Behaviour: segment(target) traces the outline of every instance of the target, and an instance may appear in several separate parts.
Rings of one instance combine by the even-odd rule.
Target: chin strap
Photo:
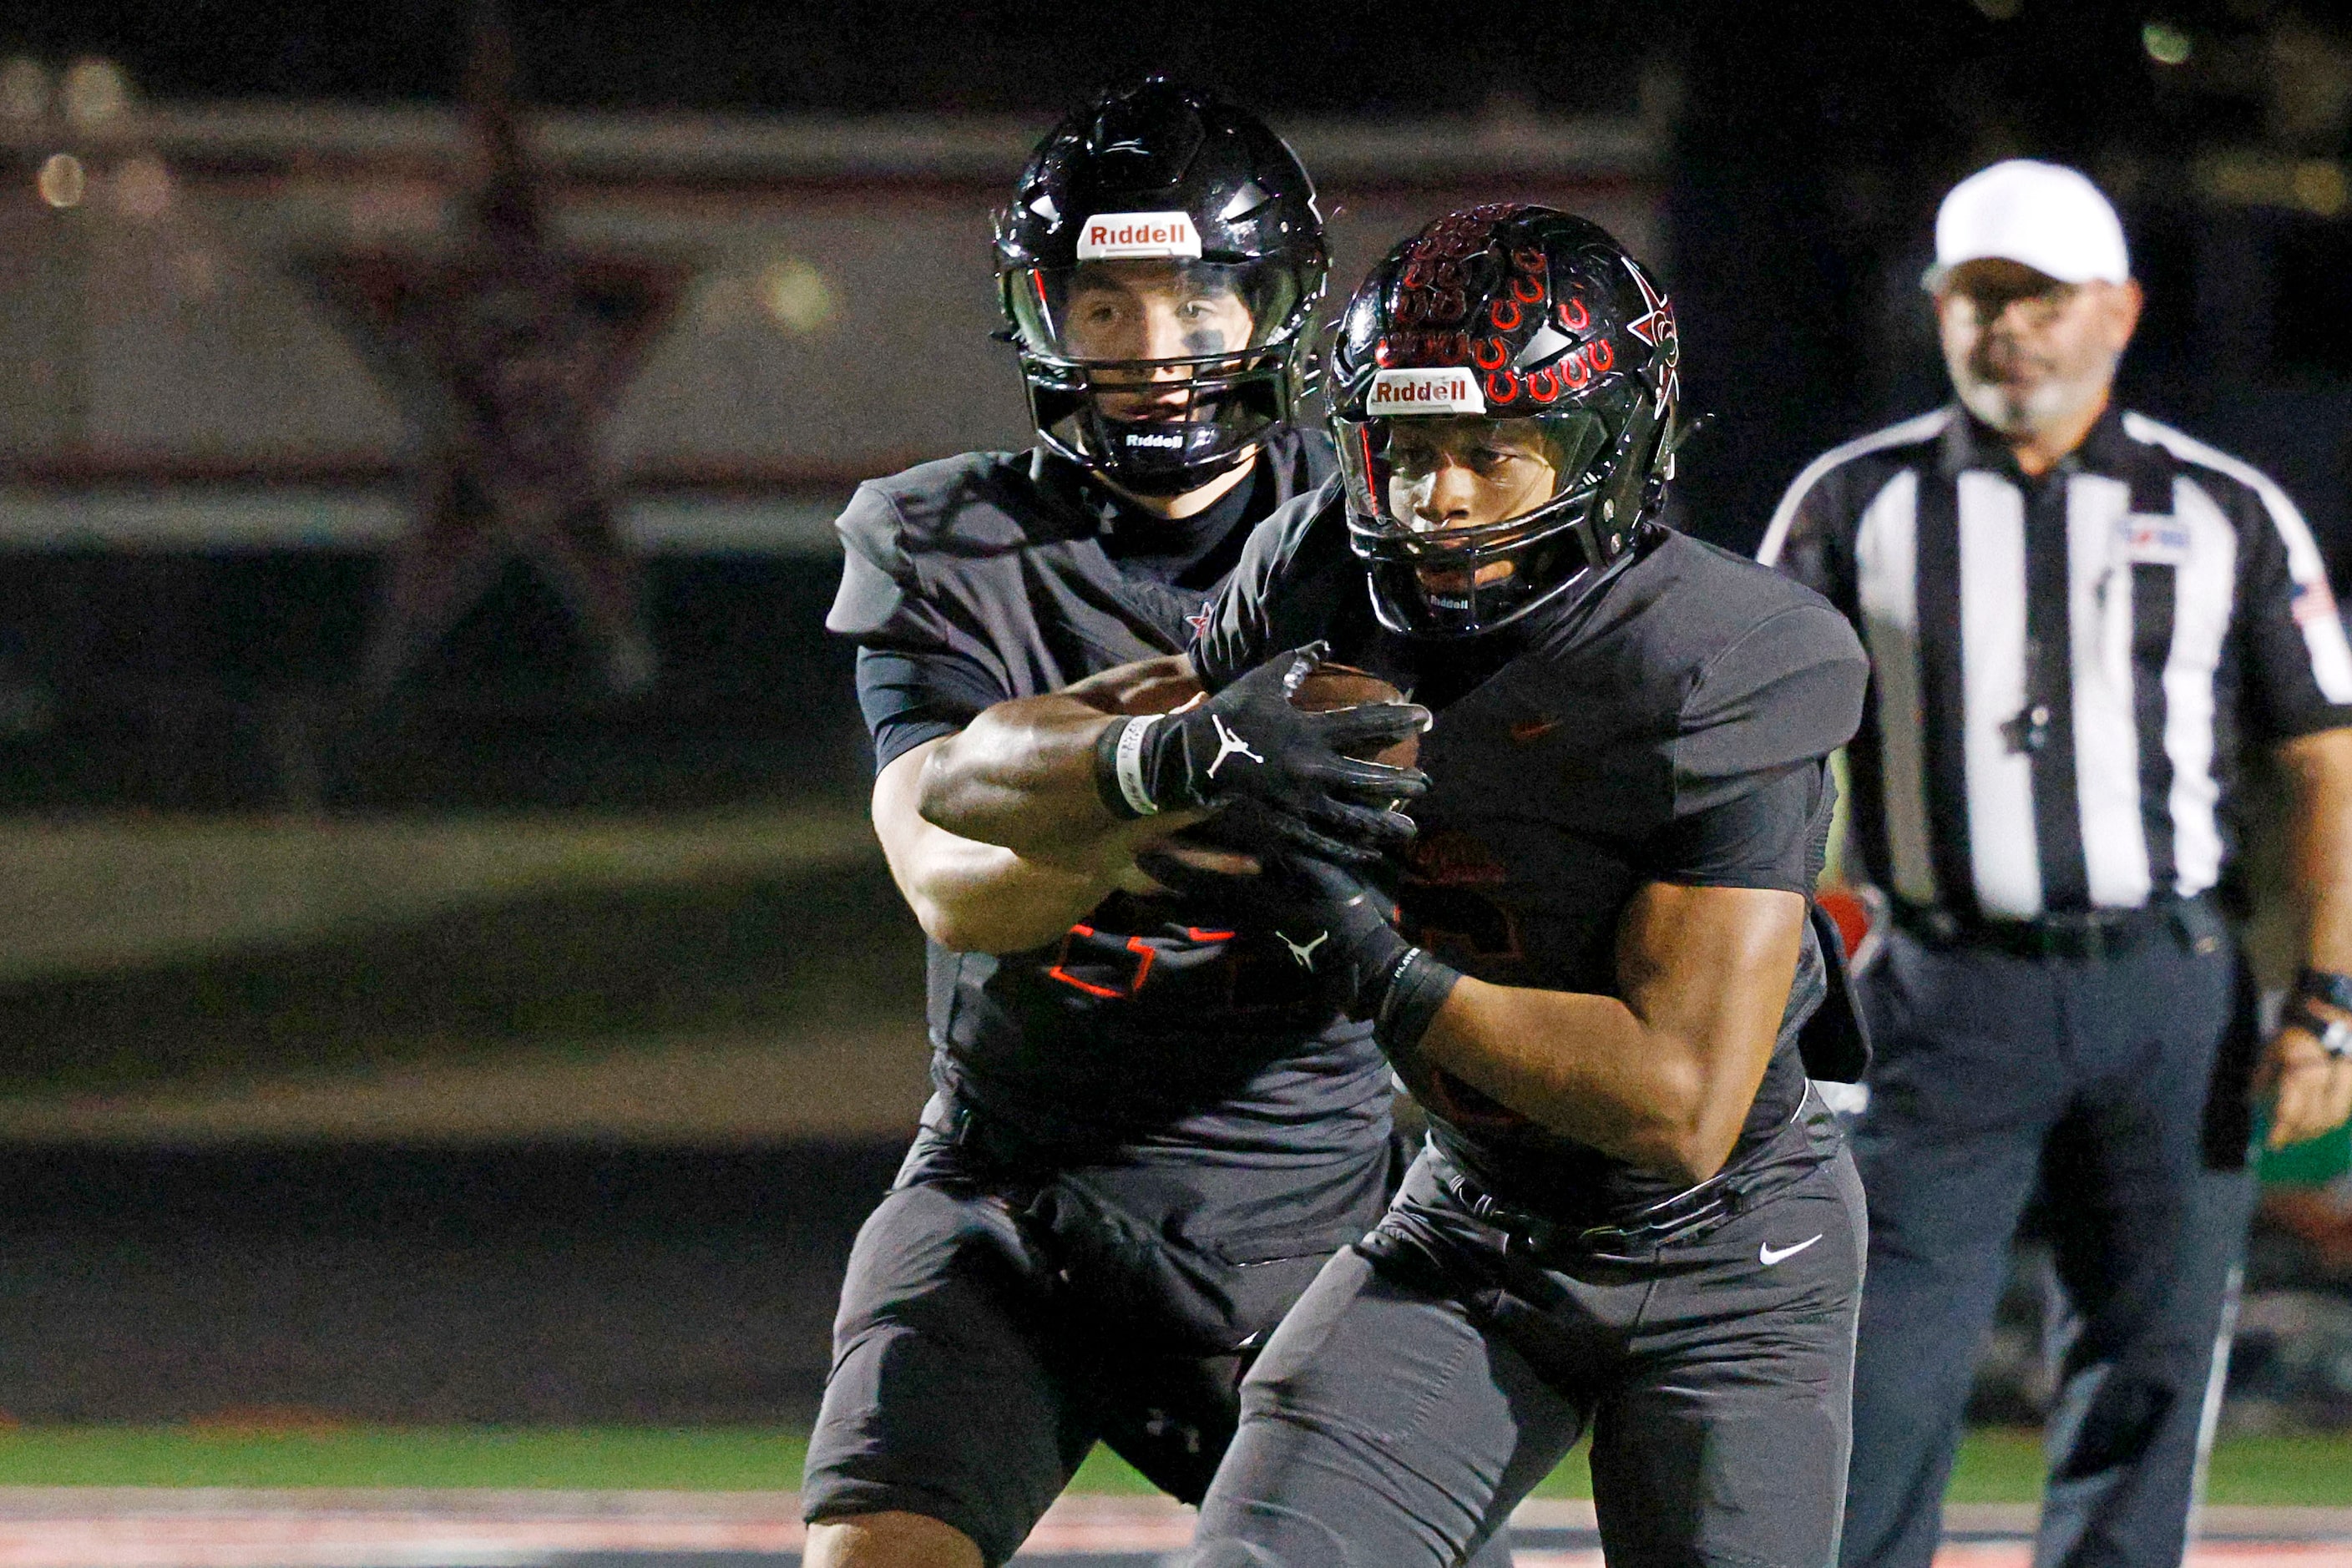
[[[1657,477],[1660,481],[1671,481],[1675,476],[1676,461],[1680,449],[1693,438],[1706,431],[1717,423],[1717,416],[1710,412],[1684,419],[1677,412],[1661,442],[1660,463]]]

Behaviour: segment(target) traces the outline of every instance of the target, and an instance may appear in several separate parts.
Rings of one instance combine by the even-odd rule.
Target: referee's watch
[[[2339,1061],[2352,1059],[2352,1023],[2322,1016],[2303,996],[2297,995],[2281,1016],[2282,1026],[2303,1029],[2315,1037],[2323,1050],[2330,1057]]]
[[[2319,970],[2305,966],[2299,971],[2294,987],[2294,995],[2300,999],[2322,1003],[2352,1015],[2352,976]]]

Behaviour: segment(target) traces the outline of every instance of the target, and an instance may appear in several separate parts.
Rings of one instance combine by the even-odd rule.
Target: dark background
[[[1163,68],[1218,84],[1276,117],[1595,116],[1664,126],[1664,268],[1683,331],[1686,411],[1709,417],[1681,461],[1685,521],[1703,537],[1750,548],[1794,472],[1829,445],[1941,402],[1946,394],[1920,289],[1937,199],[1955,179],[2000,157],[2032,153],[2084,166],[2121,205],[2150,305],[2121,379],[2125,401],[2266,468],[2302,502],[2344,586],[2352,589],[2352,217],[2342,189],[2352,152],[2352,33],[2312,1],[1920,0],[1920,4],[1394,5],[892,5],[514,1],[509,9],[528,100],[551,109],[1051,119],[1108,79]],[[342,709],[378,574],[372,557],[315,552],[302,558],[0,557],[0,801],[49,810],[125,800],[173,809],[268,806],[295,796],[344,811],[446,804],[652,806],[743,798],[814,759],[835,786],[859,770],[842,658],[817,626],[832,569],[814,557],[654,560],[646,593],[667,668],[657,705],[600,705],[584,726],[566,619],[519,567],[392,706],[355,718]],[[118,59],[143,99],[451,102],[464,79],[472,0],[328,8],[225,3],[11,4],[0,9],[0,54]],[[44,665],[62,700],[9,692],[10,662]],[[2302,169],[2334,178],[2333,205],[2291,195]],[[782,711],[812,716],[818,731],[778,751]],[[864,364],[842,343],[843,374],[908,374],[920,367]],[[2152,53],[2163,30],[2190,46],[2179,65]]]
[[[1811,454],[1892,414],[1929,405],[1942,392],[1915,288],[1941,191],[1975,166],[2014,153],[2076,163],[2105,180],[2123,205],[2152,310],[2124,377],[2126,398],[2284,468],[2332,538],[2341,530],[2346,434],[2340,394],[2352,371],[2352,223],[2274,207],[2217,205],[2198,192],[2193,163],[2215,151],[2336,159],[2346,152],[2343,129],[2278,62],[2336,8],[2286,0],[1918,0],[1918,4],[1591,3],[1428,7],[1380,5],[806,5],[707,0],[562,5],[518,0],[510,10],[533,98],[554,108],[1051,116],[1108,79],[1153,68],[1194,75],[1276,115],[1424,116],[1523,106],[1567,113],[1631,114],[1648,88],[1678,104],[1667,183],[1672,259],[1691,407],[1717,415],[1713,438],[1692,455],[1687,490],[1699,528],[1736,543],[1754,539],[1780,488]],[[275,96],[375,101],[447,99],[462,75],[465,4],[326,7],[128,0],[119,4],[14,5],[0,13],[0,48],[111,55],[150,97]],[[2178,67],[2151,58],[2150,24],[2186,33],[2194,49]],[[2338,393],[2317,415],[2284,394]]]

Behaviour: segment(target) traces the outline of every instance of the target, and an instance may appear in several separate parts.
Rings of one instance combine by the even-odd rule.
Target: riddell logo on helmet
[[[1376,372],[1366,400],[1366,415],[1375,416],[1454,414],[1485,415],[1487,407],[1473,374],[1466,368],[1393,369]]]
[[[1101,214],[1088,218],[1081,227],[1076,253],[1079,260],[1197,258],[1202,254],[1200,235],[1189,215],[1181,211]]]
[[[1127,446],[1154,448],[1179,449],[1184,445],[1183,437],[1176,434],[1157,434],[1129,431],[1124,437]]]

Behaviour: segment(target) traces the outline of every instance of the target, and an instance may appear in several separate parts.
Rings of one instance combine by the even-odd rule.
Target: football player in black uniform
[[[1244,1388],[1244,1424],[1203,1505],[1194,1561],[1204,1568],[1451,1565],[1488,1538],[1588,1427],[1602,1548],[1612,1565],[1727,1563],[1814,1568],[1834,1562],[1850,1429],[1848,1398],[1864,1231],[1855,1172],[1807,1076],[1857,1075],[1862,1041],[1811,905],[1833,796],[1825,759],[1857,726],[1866,664],[1844,619],[1814,595],[1656,521],[1674,444],[1677,342],[1669,304],[1633,258],[1590,222],[1538,206],[1495,205],[1448,216],[1395,248],[1347,306],[1327,372],[1343,481],[1285,508],[1258,529],[1192,662],[1220,702],[1326,639],[1337,656],[1386,676],[1435,712],[1398,931],[1390,898],[1349,868],[1276,855],[1257,877],[1218,878],[1296,932],[1328,932],[1321,955],[1432,1117],[1432,1138],[1376,1232],[1335,1258],[1258,1357]],[[1146,855],[1168,880],[1200,880]]]
[[[1297,963],[1269,932],[1236,929],[1215,907],[1167,897],[1132,867],[1135,851],[1245,790],[1262,826],[1342,857],[1411,831],[1384,804],[1416,793],[1419,776],[1349,762],[1340,749],[1411,731],[1417,710],[1307,717],[1260,685],[1161,726],[1110,765],[1156,814],[1115,816],[1097,793],[1092,741],[1115,709],[1154,707],[1255,523],[1330,472],[1328,445],[1289,426],[1298,341],[1326,269],[1320,222],[1306,172],[1259,120],[1215,99],[1157,79],[1084,106],[1043,142],[998,223],[996,266],[1039,437],[1036,450],[955,457],[863,486],[838,521],[847,560],[828,626],[858,641],[858,689],[878,752],[872,815],[896,879],[928,934],[935,1094],[897,1184],[858,1236],[835,1325],[835,1357],[803,1484],[811,1565],[961,1565],[1005,1562],[1098,1438],[1181,1499],[1198,1500],[1235,1424],[1239,1367],[1334,1251],[1376,1221],[1393,1185],[1387,1070],[1364,1026],[1343,1018],[1328,978]],[[1254,702],[1248,760],[1219,750],[1228,724]]]

